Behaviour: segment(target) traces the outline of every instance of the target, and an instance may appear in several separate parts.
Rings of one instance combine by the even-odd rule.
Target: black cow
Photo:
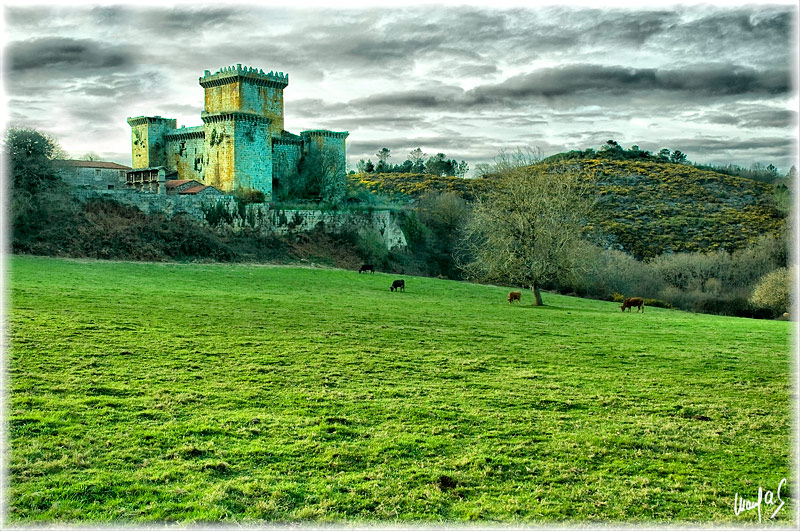
[[[374,273],[374,265],[369,264],[365,264],[360,267],[359,274],[363,272],[368,272]]]
[[[390,291],[401,290],[399,289],[405,290],[405,285],[404,280],[400,279],[401,280],[394,280],[391,287],[390,286]]]

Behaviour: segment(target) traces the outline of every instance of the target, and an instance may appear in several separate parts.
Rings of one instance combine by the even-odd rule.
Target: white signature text
[[[784,502],[781,498],[781,488],[788,481],[784,477],[779,484],[775,494],[771,491],[765,491],[759,486],[757,501],[751,501],[739,496],[736,492],[734,502],[734,513],[738,516],[741,512],[758,509],[758,514],[759,524],[762,520],[762,503],[767,506],[775,506],[779,501],[779,504],[770,517],[770,519],[774,518],[783,506]]]

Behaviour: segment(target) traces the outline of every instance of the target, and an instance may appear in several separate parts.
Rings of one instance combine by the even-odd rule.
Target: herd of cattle
[[[625,298],[620,309],[624,312],[627,308],[631,312],[633,307],[637,307],[637,314],[639,311],[644,312],[644,300],[640,297]],[[521,292],[517,291],[512,291],[508,293],[507,299],[510,305],[511,304],[516,301],[521,303]],[[405,282],[401,279],[394,280],[390,288],[392,292],[401,290],[405,291]],[[369,272],[374,274],[375,268],[373,264],[363,264],[359,270],[359,274]]]

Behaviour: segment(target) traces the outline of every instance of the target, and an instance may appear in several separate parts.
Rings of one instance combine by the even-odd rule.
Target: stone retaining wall
[[[272,209],[268,203],[247,205],[242,218],[237,201],[231,196],[175,195],[166,195],[151,193],[140,193],[123,190],[75,190],[74,194],[83,201],[98,197],[114,200],[123,204],[134,206],[146,213],[162,212],[169,218],[177,214],[186,214],[208,225],[205,214],[214,208],[224,209],[233,220],[230,226],[234,231],[249,226],[261,232],[279,235],[313,230],[319,228],[331,233],[339,233],[352,231],[361,232],[372,229],[380,233],[388,249],[403,248],[407,247],[407,241],[392,212],[387,210],[361,211],[330,211],[294,209],[290,210]]]

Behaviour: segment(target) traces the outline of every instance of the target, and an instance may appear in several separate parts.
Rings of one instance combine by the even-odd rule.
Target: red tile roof
[[[189,194],[193,195],[198,193],[210,187],[204,185],[201,185],[193,187],[183,190],[180,191],[179,194]]]
[[[69,160],[55,160],[56,165],[77,167],[100,168],[111,169],[130,170],[133,168],[112,162],[98,161]]]
[[[178,180],[172,179],[174,180],[166,180],[165,185],[168,188],[174,188],[182,185],[187,183],[194,182],[199,185],[202,184],[192,179],[182,179]]]

